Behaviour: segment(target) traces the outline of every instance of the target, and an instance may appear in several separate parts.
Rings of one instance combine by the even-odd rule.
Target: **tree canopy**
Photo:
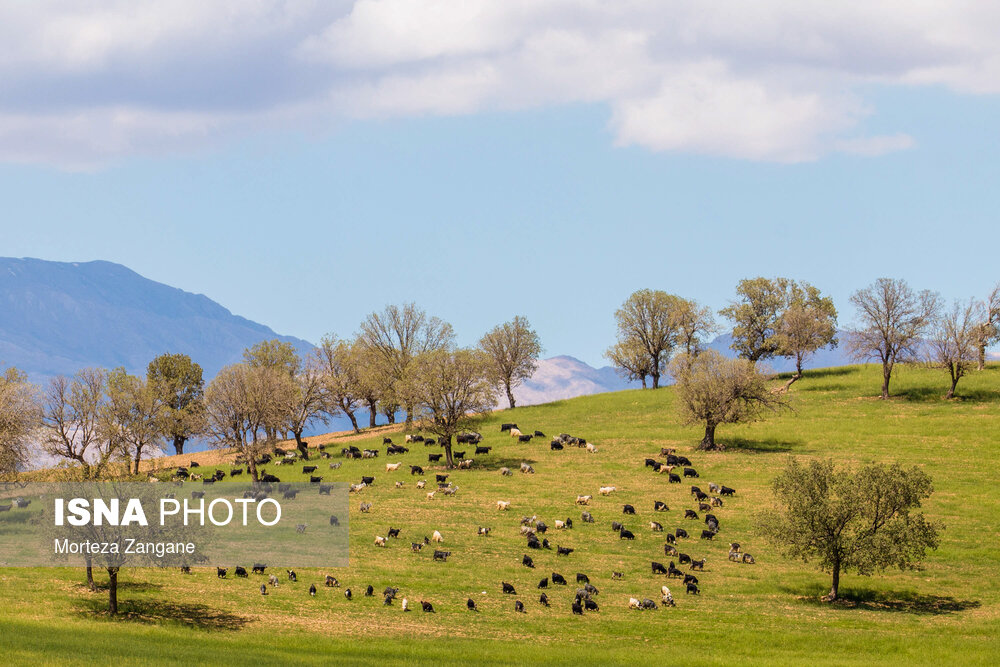
[[[729,359],[714,350],[707,350],[696,356],[680,355],[672,362],[670,369],[676,383],[678,410],[683,420],[689,424],[700,423],[705,425],[705,433],[698,448],[708,450],[725,449],[715,438],[716,429],[719,425],[750,422],[760,419],[765,413],[774,411],[787,405],[781,395],[768,389],[766,379],[748,359]]]
[[[42,412],[40,398],[36,387],[27,381],[27,377],[15,368],[7,368],[0,376],[0,480],[6,479],[18,473],[28,462],[33,439],[41,422]]]
[[[772,484],[776,509],[763,515],[760,522],[761,530],[791,558],[801,558],[803,562],[816,561],[820,568],[832,573],[832,587],[825,599],[834,600],[838,598],[841,572],[853,571],[861,575],[869,575],[890,568],[908,569],[916,566],[928,548],[936,548],[938,544],[937,528],[925,519],[922,513],[914,512],[933,491],[931,478],[918,468],[904,469],[897,464],[870,463],[854,471],[836,470],[832,461],[810,461],[806,465],[793,458]]]
[[[531,376],[537,368],[537,361],[542,349],[538,335],[531,327],[527,319],[517,315],[513,320],[497,326],[483,336],[479,343],[481,349],[486,353],[488,361],[487,370],[490,381],[505,391],[511,409],[515,407],[514,389]]]
[[[896,364],[917,358],[922,337],[932,323],[938,308],[938,295],[926,290],[917,293],[904,280],[880,278],[873,284],[852,294],[851,300],[858,312],[859,326],[850,332],[848,346],[854,358],[860,361],[875,359],[880,361],[883,368],[882,399],[888,399],[891,375]]]
[[[204,384],[202,367],[185,354],[162,354],[153,359],[147,366],[147,381],[163,406],[162,419],[162,435],[171,441],[176,454],[183,454],[184,443],[202,433],[205,427]]]
[[[618,343],[627,346],[627,351],[642,350],[649,358],[648,373],[652,380],[652,388],[658,388],[660,376],[664,373],[674,348],[677,344],[680,327],[678,313],[682,308],[683,298],[658,290],[642,289],[633,293],[615,313],[618,332]]]
[[[978,359],[978,330],[985,316],[981,303],[971,300],[965,304],[955,301],[951,309],[937,317],[932,327],[927,353],[929,363],[949,373],[950,385],[944,398],[949,399],[954,398],[957,385],[960,379],[976,366]]]

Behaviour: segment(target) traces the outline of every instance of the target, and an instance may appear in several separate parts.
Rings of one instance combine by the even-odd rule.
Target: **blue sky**
[[[849,294],[881,276],[901,277],[950,298],[984,297],[997,281],[1000,142],[1000,104],[993,75],[950,54],[937,69],[920,53],[891,76],[885,71],[911,48],[869,56],[872,73],[859,77],[849,62],[812,88],[800,82],[801,53],[760,56],[757,70],[743,61],[719,74],[715,65],[688,71],[672,59],[651,60],[657,83],[635,80],[626,91],[587,88],[588,60],[525,84],[520,70],[488,93],[452,99],[469,45],[461,43],[449,54],[382,52],[357,41],[362,11],[370,2],[345,6],[322,36],[352,45],[349,58],[370,58],[364,66],[338,61],[318,84],[312,66],[295,65],[294,86],[264,81],[253,96],[239,80],[210,104],[184,88],[167,86],[151,100],[112,52],[93,66],[54,64],[27,49],[23,57],[41,76],[34,92],[0,60],[0,115],[0,254],[70,261],[104,259],[125,264],[147,277],[209,296],[239,314],[313,341],[328,331],[349,335],[367,312],[410,299],[454,324],[461,343],[471,344],[490,326],[523,314],[537,327],[548,354],[570,354],[598,366],[614,335],[613,311],[635,288],[656,287],[723,308],[741,277],[777,274],[810,281],[835,298],[844,325],[852,321]],[[508,20],[496,16],[477,33],[493,50],[475,57],[502,73],[517,49],[486,29]],[[314,88],[345,103],[289,116],[287,98]],[[399,99],[395,85],[419,67],[423,102],[406,93],[406,103],[387,111],[380,104]],[[153,41],[168,85],[178,45]],[[155,120],[150,126],[121,113],[101,121],[112,100],[117,110],[133,107]],[[714,63],[736,47],[724,41],[698,46]],[[694,76],[705,108],[677,102]],[[840,23],[799,17],[834,42]],[[68,79],[97,86],[86,94],[53,92]],[[607,40],[583,26],[578,32],[598,47]],[[219,70],[238,60],[230,56],[216,58]],[[314,49],[317,37],[302,34],[298,40]],[[346,71],[353,87],[336,86]],[[723,106],[725,117],[702,123]],[[545,18],[518,30],[538,30]],[[191,113],[210,120],[190,125]],[[776,60],[787,74],[774,77]]]

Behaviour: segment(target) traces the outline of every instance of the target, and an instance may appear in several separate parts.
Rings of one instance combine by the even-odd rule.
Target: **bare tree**
[[[131,473],[137,476],[143,457],[159,449],[159,442],[162,438],[163,404],[154,388],[145,380],[129,374],[121,367],[108,372],[106,384],[106,398],[100,410],[100,427],[105,437],[126,461],[131,463]]]
[[[860,361],[879,359],[883,367],[882,399],[888,399],[890,380],[895,364],[911,360],[917,356],[921,337],[932,322],[938,308],[938,294],[925,290],[917,293],[903,280],[880,278],[872,285],[853,294],[850,299],[857,309],[861,325],[849,333],[848,347],[854,358]]]
[[[404,382],[403,391],[408,401],[417,408],[422,427],[438,436],[445,448],[448,465],[453,467],[452,438],[475,420],[477,416],[487,413],[494,407],[496,399],[495,387],[489,378],[488,361],[482,352],[477,350],[460,349],[456,350],[436,350],[422,354],[415,358],[408,371]]]
[[[360,335],[367,347],[372,350],[384,373],[395,383],[402,381],[413,358],[426,352],[450,348],[453,343],[454,335],[451,325],[435,317],[431,317],[411,302],[401,306],[389,305],[381,313],[375,312],[368,315],[362,323]],[[407,413],[406,424],[412,424],[412,405],[403,404]]]
[[[531,376],[537,368],[537,361],[542,349],[538,335],[531,327],[527,319],[517,315],[513,320],[497,326],[483,336],[479,343],[480,347],[486,354],[490,362],[488,367],[490,380],[498,387],[505,391],[511,409],[515,407],[514,389]]]
[[[993,290],[982,306],[984,317],[977,329],[977,369],[982,371],[985,367],[986,350],[989,346],[1000,339],[1000,283]]]
[[[361,432],[355,415],[363,400],[360,384],[358,358],[351,344],[338,338],[334,333],[324,336],[315,352],[316,358],[321,369],[326,409],[327,413],[332,415],[343,413],[349,418],[355,433]]]
[[[107,375],[103,369],[89,368],[79,371],[71,380],[63,375],[52,378],[46,394],[43,414],[44,446],[49,454],[79,464],[85,479],[99,478],[114,452],[113,444],[101,427],[101,416],[106,399],[105,395]]]
[[[647,388],[647,377],[651,375],[651,360],[645,349],[635,341],[619,342],[612,346],[605,352],[605,356],[610,360],[620,374],[630,381],[637,380],[641,381],[643,390]]]
[[[977,359],[977,348],[980,328],[985,316],[982,304],[971,299],[965,306],[956,300],[951,309],[938,317],[935,322],[927,350],[929,363],[943,369],[949,373],[950,386],[944,398],[949,399],[954,397],[957,384],[962,377],[975,366]]]
[[[369,418],[369,428],[375,428],[379,409],[383,411],[389,424],[394,424],[399,402],[394,391],[395,383],[392,376],[382,371],[384,364],[382,356],[379,352],[367,346],[362,338],[358,337],[350,345],[350,363],[354,367],[357,378],[357,390],[362,403],[367,407]]]
[[[287,407],[292,401],[293,386],[287,373],[280,369],[266,366],[252,367],[245,364],[235,364],[223,368],[206,388],[206,403],[209,431],[216,446],[234,448],[245,462],[254,481],[260,481],[256,461],[276,443],[275,433],[287,421]]]
[[[308,460],[308,446],[301,438],[305,430],[311,423],[318,422],[326,423],[329,406],[324,371],[320,358],[314,356],[307,358],[302,368],[292,379],[291,389],[288,393],[290,402],[286,409],[285,427],[290,431],[295,439],[297,448],[303,458]]]
[[[687,424],[701,423],[705,425],[705,432],[698,449],[709,450],[720,450],[725,448],[715,440],[716,429],[719,425],[751,422],[760,419],[767,412],[773,412],[787,405],[781,394],[771,391],[767,386],[765,377],[759,372],[754,363],[746,359],[729,359],[714,350],[706,350],[697,356],[679,355],[671,362],[670,371],[676,381],[679,413]]]
[[[8,368],[0,376],[0,480],[11,478],[21,471],[28,461],[35,434],[41,423],[42,413],[41,403],[37,388],[27,381],[27,376],[15,368]]]
[[[637,346],[645,351],[650,358],[649,373],[652,379],[652,389],[658,388],[660,375],[665,371],[671,354],[678,341],[679,331],[678,313],[684,300],[677,296],[656,290],[642,289],[633,293],[615,313],[618,331],[618,342]]]

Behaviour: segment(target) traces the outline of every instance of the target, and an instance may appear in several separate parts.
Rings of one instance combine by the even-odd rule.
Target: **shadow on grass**
[[[884,591],[866,588],[856,589],[841,589],[838,600],[832,603],[819,599],[830,590],[826,586],[816,585],[808,588],[804,596],[802,589],[781,588],[788,593],[795,594],[800,602],[812,606],[873,611],[897,612],[921,615],[940,615],[957,613],[981,607],[981,602],[977,600],[960,600],[950,596],[924,595],[911,591]]]
[[[913,387],[897,392],[893,392],[892,397],[912,402],[968,402],[972,403],[981,402],[994,402],[1000,400],[1000,391],[983,389],[962,390],[961,384],[959,384],[954,398],[949,401],[944,398],[947,387]]]
[[[744,451],[758,453],[782,453],[792,451],[793,447],[801,445],[801,442],[782,440],[754,440],[743,438],[736,438],[731,440],[723,441],[727,451]]]
[[[107,614],[107,597],[82,600],[77,604],[78,612],[90,618],[96,616],[115,621],[148,624],[178,623],[187,627],[207,630],[236,631],[242,629],[250,619],[220,611],[211,609],[205,605],[170,602],[159,600],[119,600],[119,613],[113,617]]]
[[[147,582],[119,580],[118,587],[119,592],[157,592],[162,589],[162,585]],[[108,591],[109,584],[106,580],[102,581],[102,575],[106,576],[106,572],[104,569],[95,567],[94,572],[96,591],[104,593]],[[82,581],[75,585],[79,589],[90,590],[86,583]]]

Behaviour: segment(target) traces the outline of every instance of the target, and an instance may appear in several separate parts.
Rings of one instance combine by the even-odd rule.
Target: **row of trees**
[[[13,368],[0,378],[0,474],[12,475],[29,460],[32,444],[40,444],[46,454],[76,465],[85,479],[102,478],[112,462],[126,462],[128,474],[139,474],[140,463],[170,444],[178,455],[191,438],[208,437],[217,445],[239,449],[257,480],[256,461],[282,437],[293,437],[304,457],[309,457],[303,436],[309,427],[345,414],[359,432],[358,412],[367,410],[371,427],[380,413],[392,424],[401,410],[409,426],[416,420],[444,439],[451,464],[451,438],[475,415],[494,408],[500,391],[506,394],[510,407],[515,406],[514,389],[534,372],[541,349],[538,335],[522,316],[487,331],[476,348],[457,349],[452,326],[409,303],[368,315],[351,341],[329,335],[303,359],[291,344],[277,340],[263,341],[245,350],[241,362],[225,367],[206,386],[201,367],[184,354],[164,354],[151,361],[143,378],[120,369],[85,368],[71,377],[55,377],[43,392]]]
[[[888,398],[891,376],[898,363],[921,361],[946,371],[951,382],[945,398],[953,398],[958,381],[972,369],[985,367],[985,350],[1000,339],[1000,285],[984,300],[972,299],[945,307],[935,292],[914,290],[904,281],[884,278],[850,296],[857,313],[857,325],[847,332],[847,348],[856,361],[880,361],[883,371],[882,398]],[[810,284],[785,278],[756,278],[741,280],[736,289],[737,299],[717,313],[732,322],[732,348],[752,365],[776,357],[794,359],[796,370],[782,390],[801,378],[805,361],[819,349],[837,345],[837,311],[832,300]],[[641,381],[645,389],[648,376],[656,389],[672,358],[688,359],[675,367],[685,370],[702,351],[705,338],[722,330],[716,324],[711,310],[687,299],[661,291],[644,289],[633,293],[615,314],[619,339],[605,354],[625,377]]]

